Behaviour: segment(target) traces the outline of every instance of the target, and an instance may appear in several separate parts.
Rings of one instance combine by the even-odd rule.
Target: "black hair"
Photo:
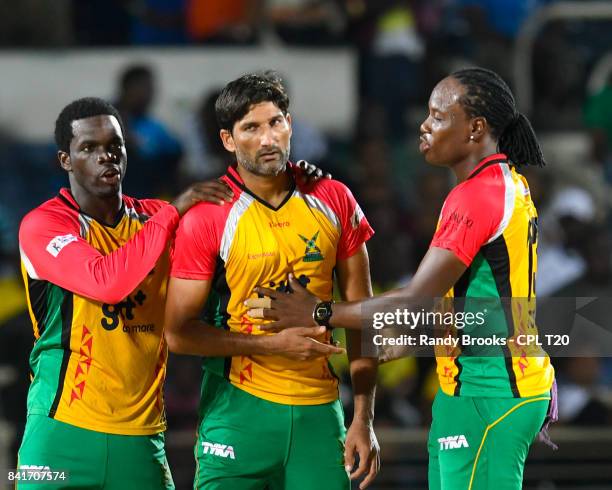
[[[65,152],[69,152],[70,142],[74,136],[72,126],[73,121],[86,118],[103,115],[114,116],[119,122],[123,135],[125,135],[125,129],[120,115],[117,109],[110,103],[100,98],[92,97],[87,97],[73,101],[63,108],[58,117],[55,123],[55,141],[58,149]]]
[[[120,86],[123,91],[132,83],[138,80],[145,78],[153,78],[153,72],[151,68],[147,65],[129,65],[121,74],[119,80]]]
[[[465,87],[465,95],[461,96],[460,103],[470,117],[484,117],[489,125],[492,135],[497,141],[499,151],[507,155],[512,164],[518,166],[529,165],[543,167],[545,162],[540,146],[532,126],[528,118],[517,110],[514,97],[510,89],[503,79],[493,71],[481,68],[466,68],[450,74]]]
[[[253,73],[244,75],[226,85],[217,99],[215,105],[216,118],[220,128],[232,131],[234,124],[245,116],[253,105],[263,102],[273,102],[286,116],[289,105],[289,98],[279,76],[275,72],[267,71],[262,73]]]

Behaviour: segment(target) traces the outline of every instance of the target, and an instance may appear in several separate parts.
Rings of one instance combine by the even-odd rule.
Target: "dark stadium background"
[[[612,1],[495,0],[147,0],[0,0],[0,429],[0,468],[13,468],[24,422],[28,374],[27,362],[32,336],[19,274],[16,233],[23,214],[54,194],[66,181],[57,164],[52,136],[54,119],[65,103],[84,95],[104,96],[119,105],[125,117],[137,109],[147,113],[147,124],[128,129],[128,174],[123,188],[129,195],[170,197],[189,182],[219,174],[229,159],[219,144],[212,110],[216,89],[248,70],[275,69],[281,73],[290,91],[294,129],[292,159],[307,159],[349,184],[377,233],[368,245],[374,286],[380,292],[407,281],[428,246],[444,197],[453,184],[449,172],[427,168],[417,150],[418,127],[425,114],[428,95],[437,81],[456,68],[476,64],[496,70],[511,84],[521,108],[533,121],[549,165],[545,169],[525,171],[540,215],[538,296],[612,297],[611,239],[612,173]],[[612,489],[612,359],[606,356],[557,359],[561,421],[551,432],[560,449],[556,452],[535,443],[525,472],[525,489]],[[381,368],[376,405],[376,428],[382,448],[383,468],[372,489],[426,488],[426,435],[436,383],[432,357],[405,358]],[[200,367],[196,358],[172,356],[165,394],[169,425],[167,436],[168,455],[178,490],[191,488]],[[344,359],[333,359],[343,381],[341,395],[350,420],[350,391]]]

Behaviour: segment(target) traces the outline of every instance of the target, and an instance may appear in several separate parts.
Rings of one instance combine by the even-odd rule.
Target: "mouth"
[[[420,137],[419,152],[424,153],[431,149],[431,144],[428,140],[425,134],[422,134]]]
[[[278,160],[280,153],[278,150],[273,150],[271,151],[263,152],[259,154],[259,158],[260,160],[269,161]]]
[[[113,167],[104,171],[101,175],[101,180],[108,184],[115,184],[119,182],[121,175],[120,170],[117,168]]]

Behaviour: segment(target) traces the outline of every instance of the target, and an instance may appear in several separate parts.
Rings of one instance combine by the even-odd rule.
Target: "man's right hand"
[[[277,334],[265,337],[270,349],[270,354],[280,355],[293,360],[303,361],[307,361],[322,357],[326,357],[336,354],[342,354],[346,352],[345,349],[329,344],[321,342],[312,337],[318,337],[326,332],[326,327],[321,326],[319,327],[299,327],[286,329]]]
[[[229,186],[224,182],[220,180],[210,180],[212,181],[199,182],[191,185],[187,190],[182,193],[171,203],[178,211],[181,217],[194,205],[202,201],[206,201],[222,205],[226,202],[231,202],[233,196],[233,192]]]

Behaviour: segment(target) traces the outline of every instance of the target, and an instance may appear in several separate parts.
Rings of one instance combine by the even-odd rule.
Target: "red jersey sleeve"
[[[319,185],[328,192],[315,191],[313,195],[327,202],[338,218],[340,223],[341,235],[337,251],[337,259],[342,260],[346,259],[354,255],[362,244],[371,238],[374,232],[360,207],[349,188],[340,182],[333,180],[320,180]]]
[[[21,256],[28,273],[32,278],[48,281],[72,292],[96,301],[112,304],[118,303],[134,290],[153,268],[170,241],[179,219],[178,211],[172,206],[166,205],[153,215],[133,237],[121,247],[105,256],[81,237],[77,215],[73,215],[50,208],[38,208],[27,215],[22,221],[19,232],[19,241]]]
[[[180,221],[171,253],[171,276],[184,279],[207,280],[213,277],[217,260],[219,253],[226,209],[231,207],[231,203],[220,206],[209,203],[200,203],[188,211]]]
[[[492,238],[502,221],[504,209],[504,199],[503,190],[493,188],[489,189],[471,185],[464,185],[454,189],[444,202],[437,228],[430,246],[451,250],[468,268],[480,249],[484,245]]]

